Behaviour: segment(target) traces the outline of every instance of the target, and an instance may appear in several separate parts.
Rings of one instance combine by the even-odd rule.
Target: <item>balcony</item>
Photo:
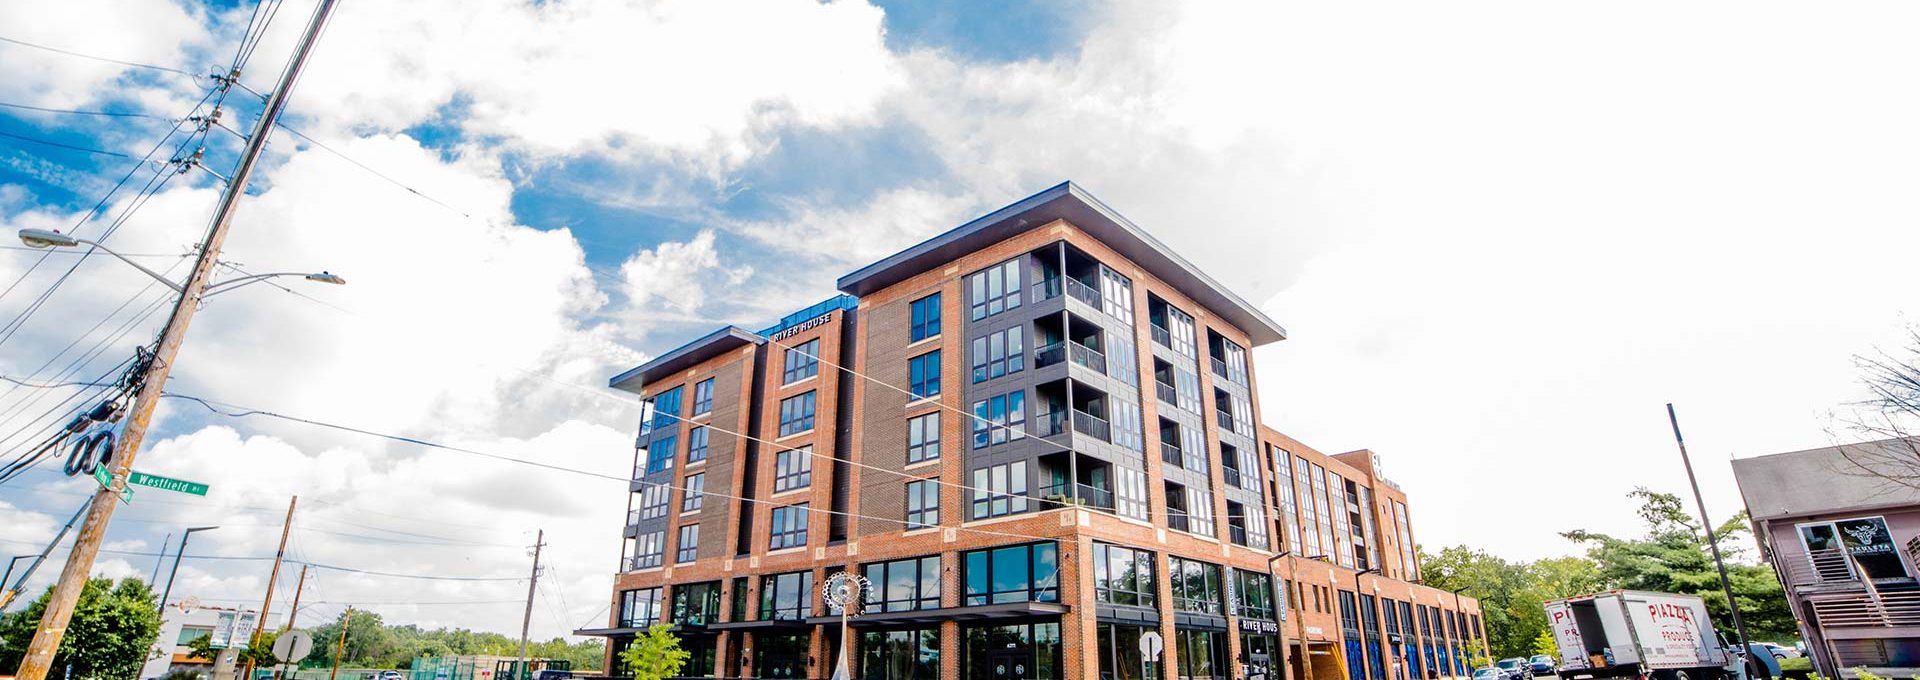
[[[1233,431],[1235,421],[1230,411],[1216,410],[1216,421],[1219,427],[1224,430]]]
[[[1823,627],[1893,627],[1920,626],[1920,590],[1896,590],[1888,591],[1867,590],[1853,593],[1811,595],[1805,598]]]
[[[1044,278],[1031,287],[1033,302],[1038,302],[1058,297],[1062,292],[1062,282],[1058,276]]]
[[[1160,442],[1161,456],[1164,463],[1174,466],[1179,466],[1183,465],[1184,453],[1180,446],[1176,443],[1163,440]]]
[[[1072,413],[1071,419],[1073,429],[1077,432],[1098,438],[1103,441],[1111,441],[1110,426],[1107,420],[1076,409]]]
[[[1065,360],[1066,352],[1065,342],[1057,341],[1035,349],[1033,357],[1034,367],[1038,369],[1053,365]]]
[[[1235,382],[1230,375],[1226,362],[1219,358],[1215,357],[1209,359],[1213,373],[1220,378]]]
[[[641,516],[642,511],[638,509],[635,509],[628,512],[625,526],[630,528],[638,526],[642,518]]]
[[[1167,524],[1168,528],[1190,533],[1190,516],[1183,512],[1180,512],[1173,509],[1169,509],[1167,515]]]
[[[1154,384],[1157,397],[1160,401],[1177,406],[1178,402],[1176,388],[1170,384],[1156,380]]]
[[[1073,278],[1066,278],[1065,283],[1065,290],[1068,295],[1096,309],[1102,309],[1102,299],[1099,291]]]
[[[1055,410],[1037,414],[1033,427],[1033,432],[1038,436],[1045,437],[1063,434],[1067,429],[1068,416],[1066,410]]]
[[[1236,467],[1223,466],[1223,479],[1228,486],[1239,487],[1244,488],[1242,481],[1243,478],[1241,472]]]
[[[1086,484],[1068,484],[1063,481],[1041,487],[1040,496],[1046,502],[1058,507],[1074,505],[1110,510],[1114,509],[1114,497],[1111,491]]]
[[[1106,359],[1103,353],[1099,351],[1077,342],[1070,342],[1068,348],[1069,356],[1073,362],[1103,374],[1106,372]]]
[[[1237,545],[1246,546],[1248,545],[1247,529],[1243,526],[1230,524],[1228,528],[1229,538],[1231,542]]]
[[[646,471],[646,461],[644,460],[634,466],[632,479],[637,480],[644,478]]]
[[[662,564],[663,555],[656,554],[654,555],[637,555],[629,557],[626,564],[627,571],[636,571],[649,568],[660,567]]]
[[[1149,322],[1150,334],[1153,341],[1158,344],[1169,349],[1173,349],[1172,341],[1170,331],[1164,327],[1158,324]]]

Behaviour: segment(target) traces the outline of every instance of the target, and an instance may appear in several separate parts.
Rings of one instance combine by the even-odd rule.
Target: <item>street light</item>
[[[6,591],[6,583],[10,580],[11,574],[17,563],[21,560],[37,557],[37,554],[26,554],[12,557],[9,561],[4,576],[0,576],[0,591]]]
[[[60,248],[87,245],[105,252],[130,265],[177,292],[184,292],[184,286],[96,242],[49,230],[28,228],[17,233],[24,244],[37,248]],[[316,272],[281,272],[249,275],[208,285],[203,291],[202,298],[268,279],[287,276],[298,276],[310,281],[338,285],[347,283],[344,278],[326,271]]]
[[[164,617],[164,610],[185,548],[192,534],[196,532],[217,529],[218,526],[189,527],[184,533],[182,541],[178,547],[175,560],[171,570],[167,584],[159,601],[159,605]]]

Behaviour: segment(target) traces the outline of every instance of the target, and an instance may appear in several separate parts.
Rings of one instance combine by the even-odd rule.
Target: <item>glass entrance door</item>
[[[1031,655],[1025,650],[995,652],[990,656],[990,666],[993,680],[1028,680],[1032,671],[1032,662]]]

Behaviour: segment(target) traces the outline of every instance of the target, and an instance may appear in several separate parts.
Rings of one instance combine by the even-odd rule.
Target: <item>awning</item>
[[[874,613],[852,617],[848,625],[855,627],[886,627],[922,624],[935,624],[949,620],[964,621],[1008,619],[1062,615],[1071,609],[1066,605],[1055,603],[1027,602]],[[811,624],[839,624],[840,617],[835,615],[808,618],[807,622]]]
[[[721,622],[706,625],[705,630],[782,630],[797,631],[806,630],[811,625],[810,621],[806,621],[790,619],[772,619],[764,620]]]

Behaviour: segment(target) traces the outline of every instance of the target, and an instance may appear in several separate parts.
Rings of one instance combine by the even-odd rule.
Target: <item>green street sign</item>
[[[151,474],[134,471],[130,473],[128,481],[129,485],[138,485],[201,496],[205,496],[210,488],[207,484],[175,479]]]
[[[112,485],[112,475],[105,464],[95,466],[92,476],[104,489],[111,489]],[[119,495],[120,500],[124,503],[130,503],[132,492],[131,488],[121,488]],[[136,475],[139,473],[131,473]]]

